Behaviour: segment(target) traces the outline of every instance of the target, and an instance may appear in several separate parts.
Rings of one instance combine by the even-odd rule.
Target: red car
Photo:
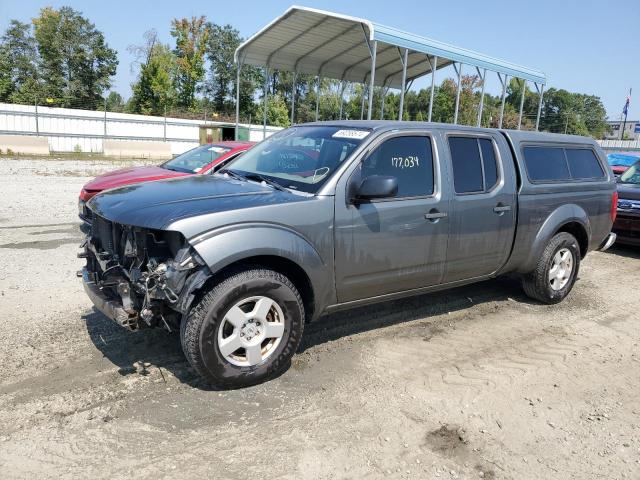
[[[103,174],[84,185],[79,196],[79,216],[84,221],[90,223],[85,203],[95,195],[105,190],[132,184],[150,181],[173,178],[193,174],[208,174],[213,173],[253,146],[254,142],[240,141],[225,141],[212,144],[202,145],[186,152],[158,166],[144,166],[124,168]]]

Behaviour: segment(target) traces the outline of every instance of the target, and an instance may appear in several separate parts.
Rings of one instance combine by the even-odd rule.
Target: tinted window
[[[571,178],[565,157],[563,148],[543,147],[524,147],[524,157],[526,166],[529,176],[532,181],[550,181],[567,180]]]
[[[482,162],[477,138],[467,137],[449,137],[449,144],[451,152],[454,177],[455,192],[459,193],[480,192],[484,191],[482,166]]]
[[[429,137],[411,137],[407,136],[389,139],[382,144],[362,162],[362,179],[372,175],[392,176],[398,178],[398,197],[407,197],[431,195],[434,191],[433,164],[431,141]]]
[[[604,176],[604,172],[597,158],[591,149],[581,149],[567,148],[565,150],[570,173],[572,178],[577,179],[584,179],[601,178]]]
[[[495,186],[498,180],[498,168],[492,141],[490,139],[482,138],[478,140],[481,148],[482,158],[484,166],[485,184],[485,190],[489,191]]]

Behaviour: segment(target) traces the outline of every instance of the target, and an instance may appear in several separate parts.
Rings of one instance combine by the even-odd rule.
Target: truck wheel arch
[[[580,248],[581,257],[584,258],[586,255],[588,250],[589,238],[586,228],[582,223],[576,221],[572,221],[564,224],[554,233],[554,235],[561,232],[566,232],[572,234],[576,239]]]
[[[529,256],[527,260],[520,271],[526,273],[533,269],[549,241],[559,232],[566,232],[572,234],[577,240],[580,247],[581,255],[583,259],[587,252],[591,233],[591,229],[588,215],[579,205],[571,204],[566,204],[559,207],[550,214],[548,216],[536,234],[533,240]]]
[[[285,227],[266,225],[262,226],[250,225],[238,225],[234,228],[208,234],[205,238],[192,243],[193,247],[206,263],[212,273],[211,278],[200,288],[204,288],[222,274],[229,271],[244,268],[249,265],[258,265],[272,269],[288,277],[296,286],[302,296],[308,321],[313,318],[328,304],[333,303],[332,298],[336,295],[332,282],[327,282],[326,278],[333,278],[329,271],[330,267],[325,263],[320,255],[310,242],[296,232]]]

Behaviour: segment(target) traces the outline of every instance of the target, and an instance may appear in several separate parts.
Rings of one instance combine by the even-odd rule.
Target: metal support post
[[[430,98],[428,114],[428,121],[431,122],[432,120],[432,115],[434,98],[435,80],[436,71],[437,71],[438,56],[435,56],[432,66],[431,79],[431,85]]]
[[[504,80],[499,72],[498,76],[502,85],[501,105],[499,119],[498,128],[502,128],[503,122],[505,105],[506,95],[506,89],[507,85],[508,75],[504,74]]]
[[[537,83],[535,83],[536,90],[538,91],[539,95],[539,101],[536,120],[535,130],[538,131],[539,129],[539,125],[541,116],[541,112],[543,101],[544,88],[544,84],[541,84],[539,88]]]
[[[361,109],[361,113],[360,120],[363,120],[364,118],[365,99],[365,95],[367,88],[367,87],[366,83],[363,83],[362,88],[362,96]],[[366,81],[366,76],[365,79]]]
[[[519,116],[518,125],[517,129],[520,130],[521,129],[523,113],[524,102],[525,98],[526,84],[526,80],[522,78],[522,90],[519,109]]]
[[[265,80],[263,90],[263,139],[267,138],[266,137],[267,110],[268,106],[268,96],[269,74],[269,68],[265,66]]]
[[[401,55],[401,61],[403,69],[402,72],[402,80],[400,100],[399,109],[399,113],[398,120],[401,121],[403,117],[404,102],[405,92],[406,79],[408,58],[408,49],[405,49],[403,55]],[[398,53],[400,53],[400,49],[398,49]]]
[[[340,120],[342,120],[343,109],[344,101],[344,94],[346,87],[346,81],[345,83],[343,79],[340,85],[341,89],[340,96],[339,119]]]
[[[235,140],[238,141],[239,139],[239,126],[240,104],[240,95],[241,73],[242,65],[243,61],[239,59],[237,67],[236,84],[236,99],[235,112],[236,116],[235,123]]]
[[[371,120],[372,116],[373,104],[373,96],[375,81],[375,77],[377,49],[377,41],[374,41],[371,47],[371,71],[370,80],[369,97],[367,117],[368,120]]]
[[[316,106],[315,113],[315,121],[319,121],[319,114],[320,94],[320,88],[321,80],[322,80],[320,76],[317,77],[316,92],[316,103],[315,108]]]
[[[295,104],[296,84],[297,76],[297,72],[293,72],[292,88],[291,109],[291,123],[293,126],[294,122]]]
[[[479,107],[477,121],[477,126],[479,127],[481,126],[483,109],[484,103],[485,92],[486,80],[486,73],[488,69],[484,68],[482,76],[478,67],[476,67],[479,75],[482,81],[482,88]]]
[[[454,124],[457,124],[458,120],[459,106],[460,101],[461,85],[462,73],[463,65],[461,62],[458,69],[454,62],[453,66],[456,72],[457,76],[457,87],[455,104],[454,117]]]

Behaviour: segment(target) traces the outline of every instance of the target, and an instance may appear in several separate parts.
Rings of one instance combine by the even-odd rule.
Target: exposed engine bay
[[[84,249],[78,256],[88,261],[82,274],[85,278],[85,289],[91,288],[90,296],[99,295],[98,303],[92,298],[98,308],[122,326],[132,330],[147,327],[161,327],[172,330],[180,324],[181,316],[187,312],[193,298],[192,292],[204,283],[210,275],[208,267],[179,232],[156,230],[117,224],[94,213],[90,230],[83,245]]]

